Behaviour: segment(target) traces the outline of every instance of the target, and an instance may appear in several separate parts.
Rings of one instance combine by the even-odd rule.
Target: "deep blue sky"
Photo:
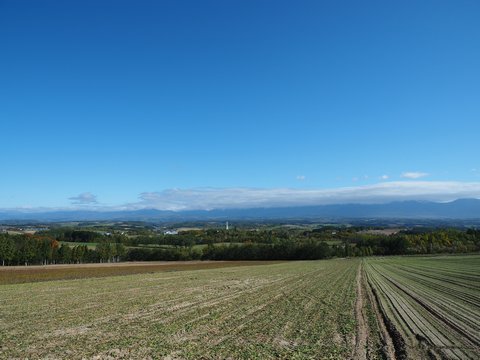
[[[204,187],[223,188],[237,187],[326,189],[373,184],[384,181],[413,181],[405,171],[428,174],[416,180],[480,182],[480,1],[225,1],[36,1],[0,0],[0,165],[0,208],[28,206],[68,206],[77,195],[89,192],[100,204],[115,205],[136,202],[140,193]]]

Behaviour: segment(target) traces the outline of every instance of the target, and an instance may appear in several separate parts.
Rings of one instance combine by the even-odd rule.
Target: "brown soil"
[[[157,261],[147,262],[137,261],[135,262],[122,262],[100,263],[74,264],[37,265],[21,266],[8,266],[0,267],[0,271],[24,270],[49,269],[79,268],[93,268],[116,267],[128,267],[147,266],[151,266],[155,267],[161,265],[189,265],[203,263],[201,264],[214,263],[221,263],[226,261]]]
[[[42,266],[10,266],[0,267],[0,285],[5,284],[25,283],[43,281],[75,279],[97,277],[101,277],[136,274],[158,272],[195,270],[242,266],[264,265],[278,263],[282,261],[173,261],[169,262],[133,262],[93,264],[50,265]]]

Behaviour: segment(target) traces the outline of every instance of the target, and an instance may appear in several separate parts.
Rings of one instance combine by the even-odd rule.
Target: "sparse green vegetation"
[[[354,349],[355,318],[353,305],[355,301],[355,281],[359,260],[334,260],[330,261],[298,262],[189,271],[132,275],[115,277],[8,285],[0,286],[1,316],[0,330],[2,339],[0,358],[34,358],[47,357],[76,359],[97,357],[130,358],[162,358],[166,357],[191,359],[206,358],[264,359],[275,358],[348,358]]]

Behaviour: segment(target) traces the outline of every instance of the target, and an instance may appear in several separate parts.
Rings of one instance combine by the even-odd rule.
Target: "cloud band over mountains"
[[[101,211],[122,211],[146,209],[168,210],[175,211],[226,209],[268,208],[344,204],[379,204],[397,201],[420,201],[447,202],[467,198],[473,198],[480,199],[480,182],[430,181],[415,181],[393,181],[361,186],[324,189],[276,188],[249,188],[245,187],[225,188],[198,188],[184,189],[174,188],[156,192],[144,192],[139,195],[139,201],[121,204],[105,204],[97,201],[97,196],[91,193],[83,193],[75,197],[68,198],[72,205],[55,207],[28,207],[4,208],[0,210],[15,211],[26,213],[33,213],[53,211],[86,210]]]
[[[183,189],[169,189],[158,192],[147,192],[141,193],[139,202],[125,205],[123,209],[130,209],[153,208],[163,210],[199,210],[239,208],[279,207],[321,205],[353,203],[363,204],[382,203],[396,201],[419,200],[443,202],[452,201],[461,198],[480,198],[480,182],[405,181],[396,182],[384,182],[376,184],[363,186],[328,189],[302,189],[280,188],[267,189],[253,188],[205,188]]]

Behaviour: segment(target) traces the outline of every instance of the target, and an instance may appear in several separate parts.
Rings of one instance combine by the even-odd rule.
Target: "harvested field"
[[[479,353],[480,315],[480,256],[440,256],[436,257],[402,257],[285,262],[280,263],[252,262],[230,262],[133,264],[16,268],[9,270],[13,274],[38,270],[58,271],[63,280],[38,282],[38,277],[31,277],[35,282],[0,285],[0,358],[123,359],[410,359],[476,359]],[[65,271],[90,271],[94,273],[81,273],[88,278],[69,279]],[[107,269],[115,269],[114,275],[121,275],[123,270],[142,273],[108,277]]]
[[[333,260],[327,261],[296,262],[176,272],[163,272],[111,277],[4,285],[0,287],[0,332],[2,343],[0,350],[1,358],[113,358],[217,359],[320,358],[349,358],[354,351],[356,326],[354,313],[357,275],[359,260]]]

